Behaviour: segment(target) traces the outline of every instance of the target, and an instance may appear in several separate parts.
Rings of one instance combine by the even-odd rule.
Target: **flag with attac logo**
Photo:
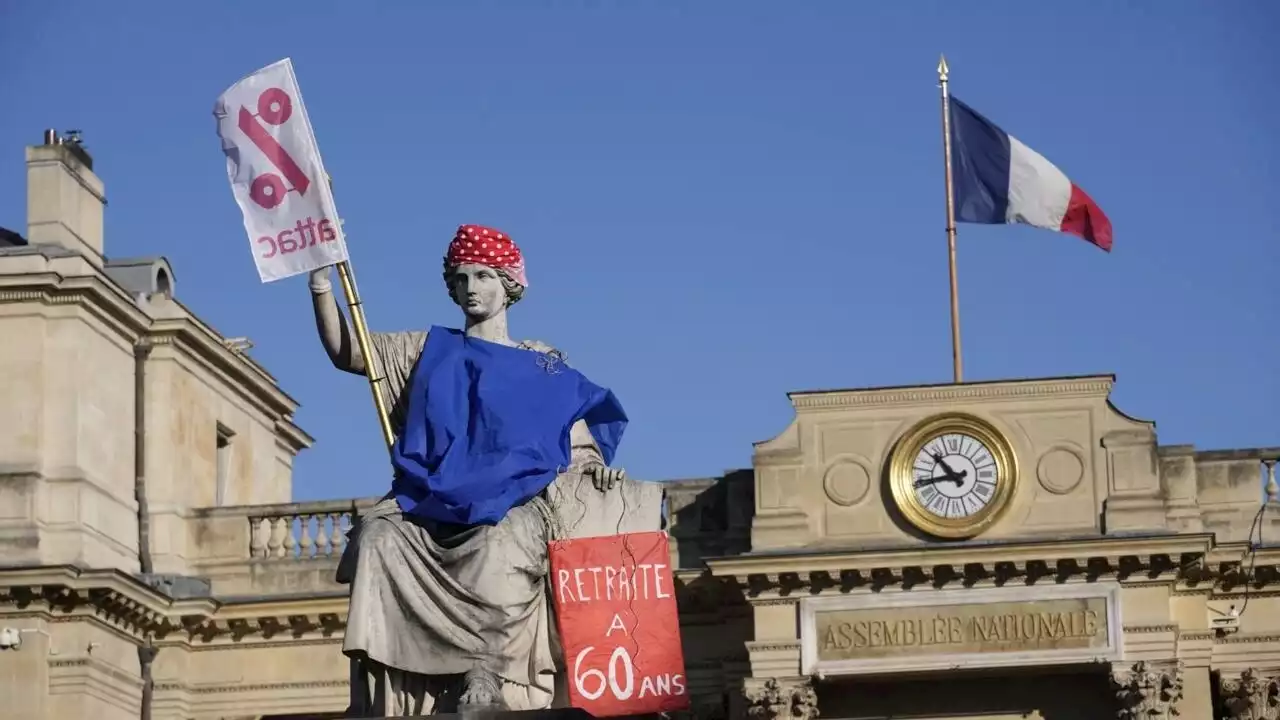
[[[329,183],[290,60],[286,58],[252,73],[226,90],[217,100],[214,111],[233,193],[241,210],[260,278],[267,282],[307,272],[347,260],[346,247]]]

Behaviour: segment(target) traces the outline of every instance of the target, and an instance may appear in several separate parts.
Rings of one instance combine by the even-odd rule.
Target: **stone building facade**
[[[753,467],[711,478],[665,484],[689,688],[697,718],[1229,718],[1274,720],[1280,713],[1280,546],[1280,505],[1273,470],[1280,448],[1216,451],[1158,444],[1153,423],[1125,416],[1108,401],[1114,377],[1096,376],[792,394],[795,418],[778,437],[755,445]],[[332,577],[351,521],[372,499],[290,503],[292,458],[312,441],[291,419],[297,404],[245,352],[245,343],[221,336],[176,300],[174,271],[163,258],[110,259],[103,244],[104,188],[82,146],[51,134],[27,152],[29,186],[27,235],[0,233],[0,486],[0,718],[338,718],[347,704],[348,666],[340,651],[348,601]],[[956,495],[985,475],[981,450],[965,451],[965,438],[981,440],[997,459],[991,495]],[[932,475],[912,464],[955,441],[974,465],[956,458]],[[931,488],[956,494],[954,505],[930,515]]]

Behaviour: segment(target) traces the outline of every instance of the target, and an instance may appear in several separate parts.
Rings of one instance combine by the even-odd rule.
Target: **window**
[[[235,432],[218,422],[217,427],[215,460],[216,466],[216,476],[215,505],[220,506],[225,504],[229,487],[231,469],[232,439]]]

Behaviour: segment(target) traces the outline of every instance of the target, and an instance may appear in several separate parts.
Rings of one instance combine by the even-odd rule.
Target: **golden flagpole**
[[[365,366],[365,372],[368,379],[384,440],[388,447],[392,446],[395,440],[382,388],[385,379],[381,372],[381,366],[372,347],[362,304],[355,281],[353,270],[349,260],[337,264],[338,274],[351,316],[357,341]]]
[[[351,317],[358,346],[365,364],[365,373],[369,383],[384,440],[389,449],[394,444],[395,438],[390,421],[389,414],[382,388],[385,379],[382,374],[382,367],[371,344],[363,308],[356,283],[353,269],[349,260],[345,260],[337,265],[339,278]],[[328,181],[332,188],[332,177]]]
[[[945,171],[946,211],[946,229],[948,245],[950,292],[951,331],[953,357],[953,374],[955,383],[961,383],[963,378],[960,330],[956,254],[956,230],[952,165],[952,153],[948,82],[949,68],[943,54],[937,68],[941,90]]]

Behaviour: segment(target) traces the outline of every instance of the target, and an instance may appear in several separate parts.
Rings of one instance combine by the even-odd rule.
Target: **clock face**
[[[923,509],[939,518],[960,519],[978,516],[994,499],[1001,479],[993,450],[973,435],[961,432],[951,432],[933,436],[918,450],[912,469],[912,490]]]
[[[995,522],[1010,502],[1018,473],[1016,456],[1009,440],[992,424],[978,417],[962,413],[946,413],[922,420],[900,437],[891,455],[889,473],[892,499],[903,520],[924,533],[940,538],[959,539],[975,536]]]

